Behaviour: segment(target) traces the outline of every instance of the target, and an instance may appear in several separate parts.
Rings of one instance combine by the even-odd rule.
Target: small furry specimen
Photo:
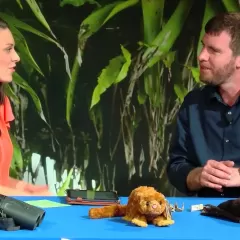
[[[174,224],[174,220],[172,218],[169,204],[168,203],[163,194],[157,191],[152,187],[145,186],[141,186],[134,189],[129,196],[128,203],[124,205],[119,204],[97,208],[91,208],[89,211],[89,217],[93,219],[105,218],[116,217],[123,217],[123,219],[141,227],[147,227],[149,222],[157,226],[168,226]]]
[[[212,205],[210,204],[206,204],[203,209],[201,213],[202,215],[219,218],[235,222],[240,223],[240,198],[235,199],[227,200],[221,203],[217,206]]]

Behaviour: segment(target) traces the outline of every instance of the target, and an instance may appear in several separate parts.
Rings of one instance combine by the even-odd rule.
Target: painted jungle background
[[[64,195],[66,188],[73,188],[103,190],[117,190],[120,195],[128,195],[133,188],[139,185],[152,185],[168,196],[180,194],[168,183],[165,169],[168,159],[168,150],[175,123],[176,114],[186,93],[199,84],[198,75],[197,55],[201,47],[201,39],[206,21],[218,12],[229,11],[239,11],[239,0],[120,0],[0,0],[0,17],[9,23],[16,42],[16,49],[22,59],[14,76],[14,81],[6,87],[6,92],[10,98],[16,118],[11,128],[11,136],[14,146],[14,155],[11,168],[11,176],[37,184],[48,183],[53,194]]]

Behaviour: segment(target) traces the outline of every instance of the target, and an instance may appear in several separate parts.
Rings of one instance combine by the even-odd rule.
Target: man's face
[[[16,64],[20,59],[14,48],[15,43],[12,35],[9,29],[0,29],[0,82],[4,82],[3,83],[12,81],[12,75],[15,70]]]
[[[230,46],[231,38],[227,32],[224,31],[219,34],[215,36],[216,35],[205,34],[202,41],[203,47],[201,52],[198,57],[200,68],[200,80],[205,83],[217,86],[229,81],[231,77],[236,70],[236,59],[237,58],[233,57],[232,51],[229,46]]]

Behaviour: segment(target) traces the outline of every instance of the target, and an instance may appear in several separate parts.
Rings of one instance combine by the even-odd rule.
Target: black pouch
[[[228,200],[221,203],[217,206],[216,206],[209,204],[205,205],[202,211],[201,210],[201,215],[209,216],[223,219],[228,220],[234,222],[240,223],[240,198],[236,199],[230,200]]]

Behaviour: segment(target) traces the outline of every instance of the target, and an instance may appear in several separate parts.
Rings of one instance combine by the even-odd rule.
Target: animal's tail
[[[113,217],[124,216],[126,213],[126,205],[120,205],[116,204],[116,205],[105,206],[100,208],[91,208],[89,211],[89,217],[92,218],[108,218]]]

